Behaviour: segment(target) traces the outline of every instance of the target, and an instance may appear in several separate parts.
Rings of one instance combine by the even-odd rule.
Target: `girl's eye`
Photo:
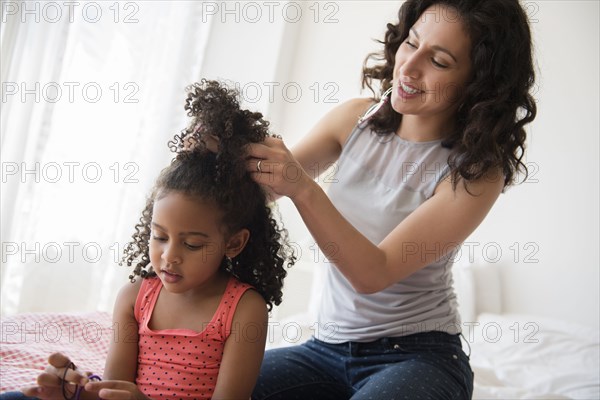
[[[187,243],[185,243],[185,245],[188,249],[193,250],[199,250],[205,247],[205,245],[204,244],[198,245],[194,245]]]
[[[168,238],[160,237],[153,235],[152,238],[154,240],[163,242],[168,240],[166,239]]]
[[[407,39],[405,42],[409,47],[417,49],[416,48],[418,47],[412,43]]]
[[[432,63],[437,67],[442,68],[444,69],[448,67],[447,65],[443,64],[442,64],[438,62],[434,59],[432,59]]]

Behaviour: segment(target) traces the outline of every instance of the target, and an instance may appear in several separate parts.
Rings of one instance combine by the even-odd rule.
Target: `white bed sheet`
[[[471,346],[471,365],[475,374],[474,399],[600,399],[600,343],[598,331],[581,325],[558,320],[528,315],[510,314],[494,314],[486,313],[479,316],[476,324],[462,332]]]

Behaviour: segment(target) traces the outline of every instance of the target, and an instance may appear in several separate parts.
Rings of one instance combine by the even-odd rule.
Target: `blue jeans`
[[[252,396],[254,400],[280,400],[307,399],[331,400],[352,399],[394,400],[405,399],[413,400],[424,399],[440,400],[445,399],[471,399],[473,387],[473,373],[470,367],[468,356],[463,352],[459,335],[453,335],[443,332],[425,332],[402,337],[384,338],[370,343],[349,342],[338,344],[330,344],[313,338],[302,345],[271,350],[265,353],[258,381]]]
[[[14,392],[7,392],[0,394],[0,400],[33,400],[37,399],[37,398],[25,396],[22,392],[16,391]]]

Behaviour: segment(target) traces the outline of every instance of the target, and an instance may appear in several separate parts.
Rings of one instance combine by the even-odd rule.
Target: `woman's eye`
[[[444,64],[438,62],[434,59],[432,59],[432,63],[436,66],[440,68],[447,68],[448,66]]]
[[[412,43],[407,39],[405,42],[409,47],[417,49],[416,48],[418,47]]]
[[[164,242],[162,241],[167,241],[167,238],[163,237],[161,237],[153,235],[152,238],[154,240]]]

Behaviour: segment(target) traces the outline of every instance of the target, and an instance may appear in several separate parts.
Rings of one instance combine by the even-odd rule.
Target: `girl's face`
[[[221,221],[223,212],[215,205],[177,192],[171,192],[154,202],[149,249],[150,263],[167,291],[175,293],[194,293],[202,291],[223,278],[219,268],[224,256],[234,257],[241,252],[249,236],[248,231],[244,229],[227,238]]]
[[[451,118],[460,104],[461,97],[471,72],[471,62],[470,58],[471,42],[458,15],[454,9],[439,4],[428,8],[411,28],[408,37],[399,47],[395,57],[391,103],[394,110],[404,115],[414,115],[438,118],[444,122]]]

